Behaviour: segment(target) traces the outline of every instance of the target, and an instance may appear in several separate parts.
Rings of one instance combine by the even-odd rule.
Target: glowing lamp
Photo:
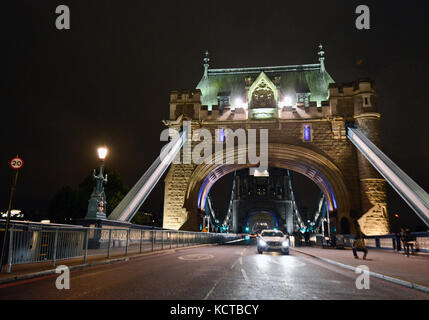
[[[242,98],[239,98],[239,97],[235,99],[234,102],[234,107],[237,108],[246,108],[246,105]]]
[[[290,96],[285,96],[282,102],[281,101],[281,106],[283,107],[292,106],[292,100]]]
[[[105,147],[101,147],[97,149],[98,155],[100,160],[104,160],[105,159],[108,152],[108,149]]]

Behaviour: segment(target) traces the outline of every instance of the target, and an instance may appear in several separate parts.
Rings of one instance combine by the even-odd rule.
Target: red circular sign
[[[10,167],[15,170],[17,170],[21,169],[24,163],[22,159],[17,157],[13,158],[10,162]]]

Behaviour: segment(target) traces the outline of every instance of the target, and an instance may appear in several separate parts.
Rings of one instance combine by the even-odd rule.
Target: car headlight
[[[282,246],[285,247],[289,247],[289,242],[287,241],[283,241]]]
[[[266,246],[267,244],[264,240],[260,239],[259,241],[259,245],[262,246]]]

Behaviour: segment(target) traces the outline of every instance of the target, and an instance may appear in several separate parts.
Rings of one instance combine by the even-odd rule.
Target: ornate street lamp
[[[97,176],[95,168],[93,172],[93,177],[96,183],[90,198],[88,202],[88,208],[85,219],[106,219],[106,196],[104,190],[104,184],[107,183],[107,173],[105,176],[103,175],[104,161],[109,150],[105,147],[101,147],[97,149],[97,150],[100,161],[99,173]]]

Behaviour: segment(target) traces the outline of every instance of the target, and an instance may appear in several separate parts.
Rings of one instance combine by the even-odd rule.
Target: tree
[[[80,184],[76,190],[68,186],[62,187],[54,196],[51,201],[49,209],[49,218],[53,221],[63,222],[67,219],[81,219],[85,217],[88,206],[88,202],[95,184],[91,171]],[[108,175],[108,182],[104,185],[107,201],[107,215],[110,214],[128,192],[128,188],[123,183],[119,174],[106,168],[103,172]]]
[[[77,213],[76,209],[77,199],[77,195],[75,191],[69,186],[63,186],[60,190],[56,192],[50,203],[48,213],[50,220],[57,222],[63,222],[68,219],[76,217]]]
[[[139,225],[142,225],[153,226],[155,222],[154,220],[155,220],[154,216],[150,213],[146,213],[139,211],[138,211],[131,221],[131,223]]]

